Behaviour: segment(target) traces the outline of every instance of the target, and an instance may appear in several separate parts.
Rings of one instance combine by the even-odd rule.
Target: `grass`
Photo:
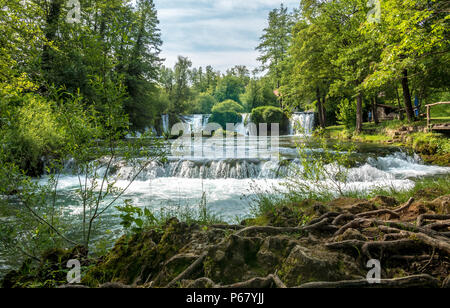
[[[450,119],[450,105],[439,105],[431,107],[431,117],[434,118],[445,118]]]
[[[429,200],[433,200],[441,196],[450,195],[450,175],[446,175],[441,177],[435,178],[425,178],[417,180],[413,189],[409,190],[401,191],[396,190],[392,188],[388,188],[375,190],[370,193],[365,197],[370,198],[377,196],[388,196],[396,198],[401,203],[408,201],[412,197],[418,200],[421,199]]]
[[[314,196],[308,195],[302,195],[295,192],[290,192],[276,197],[272,197],[268,195],[262,194],[256,199],[252,209],[253,220],[252,223],[256,225],[263,225],[267,224],[267,214],[272,213],[276,213],[279,208],[286,207],[291,209],[299,215],[312,215],[312,209],[316,203],[326,204],[334,200],[339,197],[329,194],[319,195]],[[349,192],[342,195],[341,197],[361,199],[371,199],[377,196],[385,196],[394,197],[399,203],[405,203],[412,197],[418,200],[432,201],[441,196],[450,195],[450,174],[435,178],[425,178],[419,179],[415,182],[415,186],[409,190],[397,190],[392,187],[388,187],[376,189],[369,192]]]
[[[353,140],[358,142],[381,143],[392,143],[393,138],[389,136],[389,131],[396,130],[404,126],[421,127],[426,127],[426,120],[417,121],[413,123],[397,120],[393,120],[382,122],[377,125],[373,123],[363,123],[363,133],[359,134],[355,134],[354,131],[347,130],[344,126],[332,126],[326,128],[326,132],[330,138],[335,139]],[[409,147],[422,154],[430,155],[445,154],[443,155],[450,153],[450,139],[438,133],[429,133],[417,132],[408,135],[406,139],[395,145],[401,145]],[[450,123],[450,117],[443,117],[432,123]]]

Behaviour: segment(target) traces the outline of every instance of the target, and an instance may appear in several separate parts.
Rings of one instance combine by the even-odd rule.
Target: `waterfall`
[[[246,113],[242,114],[242,119],[241,123],[237,124],[236,128],[236,132],[240,135],[244,136],[248,136],[249,134],[248,123],[249,125],[250,119],[250,114]]]
[[[183,116],[181,117],[183,122],[183,123],[187,124],[189,129],[187,133],[189,134],[193,133],[197,133],[199,134],[206,129],[206,127],[208,124],[209,118],[212,116],[209,114],[192,114],[194,115],[189,115]]]
[[[269,179],[276,179],[287,175],[291,171],[289,165],[271,161],[261,161],[253,159],[234,159],[212,160],[187,160],[173,160],[164,164],[156,163],[151,163],[139,176],[136,180],[143,181],[159,178],[214,179],[256,179],[260,178]],[[120,164],[115,170],[122,180],[129,180],[133,177],[135,170],[131,167]]]
[[[169,134],[170,132],[170,127],[169,115],[167,114],[163,115],[162,116],[162,130],[163,134]]]
[[[305,134],[310,135],[313,131],[315,123],[315,114],[311,112],[303,112],[301,113],[294,113],[290,121],[290,135],[298,135]]]

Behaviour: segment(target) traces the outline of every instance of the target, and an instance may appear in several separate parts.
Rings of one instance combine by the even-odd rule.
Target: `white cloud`
[[[254,49],[258,45],[258,41],[266,24],[269,11],[277,7],[281,4],[281,0],[155,0],[157,10],[164,43],[162,57],[166,59],[166,66],[174,66],[178,55],[188,56],[196,67],[201,66],[212,65],[217,69],[223,71],[235,65],[247,65],[250,69],[258,66],[256,59],[258,55]],[[299,0],[287,0],[282,2],[291,9],[298,6]]]

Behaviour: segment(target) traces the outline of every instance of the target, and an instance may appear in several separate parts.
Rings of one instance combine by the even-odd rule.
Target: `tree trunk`
[[[402,120],[404,119],[403,114],[403,113],[402,109],[399,95],[397,86],[396,88],[396,93],[398,105],[399,111],[399,120],[403,121]]]
[[[411,95],[409,87],[408,76],[408,71],[405,69],[403,72],[402,83],[403,91],[404,103],[406,108],[406,112],[409,123],[410,122],[414,121],[415,119],[414,111],[412,106]]]
[[[321,107],[323,108],[321,110],[323,123],[323,128],[326,128],[327,124],[326,111],[325,102],[326,104],[326,97],[325,95],[322,101]]]
[[[357,134],[362,133],[363,115],[363,100],[362,95],[360,92],[357,97],[357,105],[356,124],[356,132],[359,133]]]
[[[46,24],[44,32],[45,34],[46,42],[44,43],[42,56],[41,67],[44,72],[48,74],[51,69],[52,65],[52,60],[50,43],[55,40],[58,28],[58,24],[62,9],[63,2],[60,0],[53,0],[50,5],[49,12],[46,18]]]
[[[376,125],[380,124],[379,123],[378,115],[377,110],[377,98],[375,97],[374,96],[372,110],[373,116],[373,120]]]
[[[323,106],[320,95],[320,91],[317,87],[316,91],[317,105],[319,121],[320,127],[325,128],[325,125],[323,115]]]

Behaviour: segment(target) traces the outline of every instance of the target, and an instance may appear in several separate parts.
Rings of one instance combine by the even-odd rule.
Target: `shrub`
[[[257,125],[261,123],[266,123],[270,124],[275,123],[282,124],[286,119],[286,117],[281,108],[270,106],[262,106],[264,107],[260,107],[253,109],[251,116],[252,122],[256,124]]]
[[[339,103],[337,113],[336,111],[336,115],[339,125],[343,125],[347,128],[352,128],[356,126],[356,105],[348,100],[349,99],[344,99]]]
[[[441,154],[445,154],[450,152],[450,143],[446,137],[442,137],[438,134],[432,133],[416,133],[413,137],[413,146],[414,150],[422,154],[429,155]]]
[[[17,105],[17,97],[13,98],[13,104],[10,105],[8,117],[2,129],[1,139],[4,146],[7,161],[15,163],[23,170],[32,175],[41,175],[44,163],[42,157],[57,157],[59,150],[64,143],[64,130],[58,122],[58,118],[55,109],[54,103],[36,95],[27,94],[19,99],[20,103]]]
[[[209,123],[215,123],[219,124],[223,127],[222,128],[226,129],[227,124],[233,124],[240,123],[242,120],[242,116],[239,114],[235,112],[214,112],[209,120]]]
[[[222,126],[222,128],[226,129],[226,125],[230,123],[230,124],[234,124],[242,122],[242,118],[241,113],[245,110],[241,105],[236,102],[231,100],[227,100],[213,107],[212,111],[213,113],[210,119],[209,118],[209,123],[216,123]]]

